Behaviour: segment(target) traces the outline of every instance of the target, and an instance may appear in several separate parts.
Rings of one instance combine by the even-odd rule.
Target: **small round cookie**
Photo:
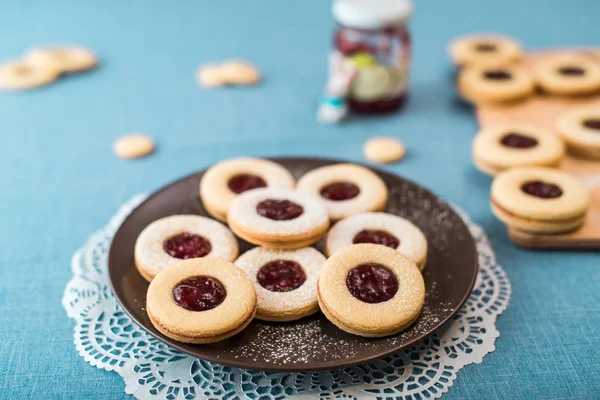
[[[141,275],[148,281],[152,281],[156,274],[176,264],[181,260],[196,258],[216,258],[230,261],[234,261],[238,255],[238,245],[236,239],[229,229],[222,224],[209,218],[195,215],[174,215],[154,221],[141,232],[136,241],[134,252],[136,266]]]
[[[352,216],[336,223],[329,232],[326,239],[325,251],[326,255],[330,256],[341,249],[359,243],[369,243],[383,245],[401,252],[410,259],[422,270],[426,262],[428,245],[426,237],[421,230],[409,221],[396,215],[384,213],[365,213]]]
[[[489,35],[482,34],[476,35],[461,36],[452,41],[449,47],[450,57],[457,66],[462,66],[470,64],[478,64],[485,63],[486,65],[495,64],[505,64],[517,61],[522,57],[522,50],[520,44],[513,39],[498,35]]]
[[[260,72],[257,68],[246,61],[238,60],[232,60],[224,63],[220,68],[220,72],[225,82],[229,84],[242,85],[253,85],[259,82],[261,78]]]
[[[395,334],[405,329],[417,319],[424,304],[425,290],[423,278],[417,266],[409,259],[398,251],[377,244],[357,244],[341,249],[326,261],[321,271],[318,283],[318,294],[319,306],[328,320],[344,331],[360,336],[371,337],[381,337]]]
[[[590,201],[590,195],[587,189],[578,181],[567,173],[554,169],[538,167],[523,167],[510,169],[499,174],[494,180],[491,190],[491,207],[494,214],[509,226],[525,231],[537,233],[557,233],[569,231],[577,228],[582,224]]]
[[[20,61],[13,61],[0,65],[0,89],[15,90],[23,90],[30,89],[45,85],[53,82],[60,76],[60,71],[54,68],[41,67],[33,65]]]
[[[391,163],[396,162],[402,159],[406,152],[405,146],[403,145],[401,141],[393,137],[373,137],[365,142],[363,149],[363,152],[366,159],[372,162],[379,163]]]
[[[308,246],[317,241],[325,234],[329,226],[329,221],[326,208],[320,200],[308,194],[287,189],[275,188],[260,188],[240,194],[232,201],[228,215],[228,223],[233,232],[242,239],[254,244],[270,248],[277,248],[294,249]]]
[[[534,76],[539,86],[547,93],[561,95],[586,95],[600,91],[600,64],[590,58],[583,55],[572,53],[574,54],[559,54],[541,58],[533,64],[533,70]]]
[[[476,167],[486,174],[494,175],[506,169],[523,166],[538,166],[557,167],[564,152],[564,145],[560,138],[553,132],[540,127],[526,124],[515,123],[494,126],[482,129],[475,137],[473,143],[473,160]]]
[[[113,146],[115,154],[120,158],[129,159],[145,157],[154,151],[154,141],[149,136],[142,134],[129,134],[120,137],[115,141]]]
[[[315,169],[302,176],[297,183],[297,189],[320,198],[326,206],[331,220],[339,220],[355,214],[372,211],[382,210],[386,206],[388,194],[386,185],[378,175],[366,168],[355,164],[336,164]]]
[[[256,295],[253,285],[246,274],[230,262],[216,259],[193,259],[180,262],[169,269],[161,272],[149,285],[146,302],[146,310],[151,322],[158,331],[168,337],[181,342],[199,344],[221,341],[236,334],[245,328],[252,320],[256,311]]]
[[[90,50],[81,46],[71,45],[65,45],[63,46],[39,47],[30,49],[25,56],[25,61],[32,65],[47,68],[55,69],[63,73],[88,71],[96,66],[98,61],[96,55]]]
[[[560,114],[556,123],[557,130],[560,136],[565,140],[569,152],[576,156],[581,157],[595,159],[600,159],[600,107],[582,107],[570,109]]]
[[[319,251],[310,247],[293,250],[280,250],[257,247],[245,253],[235,261],[235,265],[245,271],[254,285],[257,295],[257,309],[256,318],[269,321],[292,321],[314,313],[319,310],[317,299],[317,283],[320,271],[326,259]]]
[[[229,207],[234,198],[239,194],[257,188],[270,187],[292,189],[296,183],[290,172],[280,165],[271,161],[254,158],[236,158],[219,162],[205,172],[200,182],[199,190],[201,199],[206,210],[214,217],[222,221],[226,220]]]
[[[497,102],[507,102],[520,100],[531,95],[535,88],[533,80],[529,72],[523,66],[516,65],[490,66],[486,65],[468,65],[460,71],[457,84],[461,95],[466,99],[474,103]]]

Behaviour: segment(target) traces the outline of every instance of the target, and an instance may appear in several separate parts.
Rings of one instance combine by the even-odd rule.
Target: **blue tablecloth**
[[[520,38],[528,48],[600,44],[600,3],[596,0],[563,1],[545,0],[484,2],[479,0],[418,0],[412,25],[415,47],[410,103],[404,114],[388,118],[357,120],[338,126],[320,125],[314,117],[327,69],[326,62],[333,25],[328,2],[321,0],[299,1],[172,2],[164,1],[71,1],[9,1],[0,3],[0,60],[19,57],[31,45],[43,43],[81,43],[97,51],[103,60],[99,69],[89,74],[69,77],[52,86],[27,93],[0,93],[0,398],[125,398],[120,376],[91,367],[77,355],[72,342],[72,322],[59,304],[65,284],[71,278],[70,261],[71,254],[134,193],[152,191],[175,179],[224,158],[242,155],[320,155],[360,161],[362,141],[374,135],[395,135],[410,149],[407,160],[388,169],[417,181],[465,209],[486,230],[513,286],[513,299],[507,311],[497,320],[500,333],[495,352],[487,356],[481,365],[472,365],[462,370],[446,398],[518,399],[523,398],[579,399],[600,397],[600,258],[597,252],[532,252],[515,248],[507,239],[503,226],[491,216],[488,205],[489,180],[470,165],[470,144],[477,127],[472,115],[453,106],[453,90],[445,47],[454,35],[474,31],[498,31]],[[201,63],[234,57],[249,59],[261,67],[266,80],[259,87],[204,90],[195,85],[193,72]],[[159,148],[150,158],[126,162],[112,155],[112,141],[123,133],[140,131],[154,136]]]

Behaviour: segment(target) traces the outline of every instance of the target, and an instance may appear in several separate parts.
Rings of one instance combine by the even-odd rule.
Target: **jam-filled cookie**
[[[336,164],[315,169],[307,173],[300,178],[297,185],[298,190],[302,191],[321,198],[327,208],[330,218],[335,221],[359,213],[382,210],[386,205],[388,194],[387,187],[380,177],[365,167],[353,164]]]
[[[14,61],[0,65],[0,89],[15,90],[23,90],[30,89],[45,85],[53,82],[60,76],[60,71],[54,68],[46,68],[33,65],[20,61]]]
[[[372,243],[386,246],[402,253],[410,259],[422,270],[426,261],[428,244],[425,236],[421,230],[409,221],[401,217],[385,213],[365,213],[352,216],[336,223],[329,232],[326,239],[325,253],[329,256],[343,248],[360,243]]]
[[[228,215],[228,224],[235,234],[248,242],[270,248],[279,248],[294,249],[308,246],[317,241],[324,235],[330,225],[326,208],[319,199],[308,194],[287,189],[271,188],[262,188],[246,192],[238,196],[232,201]]]
[[[587,189],[573,177],[564,172],[554,169],[538,167],[527,167],[525,168],[516,168],[500,173],[494,180],[491,191],[491,207],[494,214],[509,226],[524,231],[536,233],[557,233],[570,231],[576,229],[583,223],[590,199],[590,195]]]
[[[457,83],[459,91],[464,98],[475,103],[498,102],[507,102],[520,100],[531,95],[534,90],[534,82],[529,72],[524,67],[517,65],[504,65],[500,66],[478,65],[471,65],[461,69]]]
[[[539,86],[547,93],[562,95],[584,95],[600,91],[600,63],[596,62],[592,59],[583,55],[575,54],[559,54],[538,59],[533,66],[533,70],[535,78]]]
[[[317,283],[320,271],[327,258],[315,249],[310,247],[294,250],[281,250],[258,247],[245,253],[236,260],[235,264],[247,273],[255,288],[257,295],[257,309],[256,318],[271,321],[292,321],[314,313],[319,310],[317,299]]]
[[[161,271],[168,268],[182,260],[194,258],[216,258],[234,262],[238,254],[238,245],[235,237],[230,230],[221,223],[205,217],[193,215],[174,215],[157,220],[146,227],[138,236],[135,246],[135,263],[138,270],[145,279],[150,281]]]
[[[473,142],[473,160],[476,167],[485,173],[493,175],[510,168],[522,166],[539,166],[556,167],[564,153],[564,145],[560,138],[553,132],[533,125],[515,123],[494,126],[485,128],[478,133]]]
[[[556,125],[559,135],[565,140],[569,152],[576,156],[595,159],[600,159],[600,107],[585,107],[581,108],[575,108],[564,112],[558,117]]]
[[[413,323],[419,315],[424,304],[425,288],[421,272],[411,260],[399,252],[384,246],[372,244],[357,244],[342,249],[329,258],[322,268],[318,283],[318,298],[320,307],[327,319],[344,331],[360,336],[371,337],[379,337],[391,335],[403,330]]]
[[[222,221],[226,221],[228,209],[232,201],[237,195],[253,189],[267,187],[290,189],[294,187],[295,181],[290,172],[280,165],[271,161],[252,158],[237,158],[220,162],[207,170],[200,181],[200,196],[206,210],[213,216]]]
[[[149,286],[147,294],[146,309],[152,323],[157,330],[168,337],[181,342],[199,344],[221,341],[236,334],[245,328],[252,320],[256,311],[256,295],[252,283],[244,272],[230,262],[216,259],[193,259],[180,262],[172,267],[159,273]]]
[[[28,63],[36,66],[56,69],[63,73],[68,72],[80,72],[92,69],[96,66],[98,61],[96,55],[90,50],[80,46],[68,45],[62,46],[39,47],[31,49],[26,55],[25,59]]]
[[[472,35],[459,37],[451,42],[449,49],[450,56],[456,65],[460,66],[485,63],[486,65],[497,64],[505,64],[517,61],[522,57],[522,50],[520,44],[513,39],[498,35],[485,35]]]

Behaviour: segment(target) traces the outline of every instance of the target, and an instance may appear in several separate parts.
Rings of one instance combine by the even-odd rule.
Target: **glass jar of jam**
[[[337,63],[353,64],[353,74],[344,81],[347,83],[346,100],[350,112],[365,114],[380,114],[399,110],[405,102],[411,53],[411,39],[405,23],[413,11],[411,0],[334,0],[332,8],[334,18],[338,25],[334,38],[332,61],[337,59]],[[330,65],[330,75],[336,73],[336,67]]]

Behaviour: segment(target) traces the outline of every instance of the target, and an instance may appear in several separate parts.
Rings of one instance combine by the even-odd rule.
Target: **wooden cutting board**
[[[560,165],[560,169],[569,173],[584,183],[592,192],[592,201],[583,226],[575,232],[551,235],[533,234],[509,228],[508,233],[511,241],[521,247],[543,249],[600,249],[600,161],[593,161],[578,159],[566,154]],[[600,108],[600,94],[594,96],[581,98],[575,98],[541,95],[536,95],[522,102],[504,105],[481,105],[476,107],[476,115],[481,128],[501,123],[514,122],[530,123],[554,130],[557,116],[563,111],[571,107],[586,105],[596,105]],[[527,54],[525,62],[529,63],[536,58],[546,56],[556,51]],[[600,50],[570,50],[566,51],[580,51],[593,52],[600,58]]]

